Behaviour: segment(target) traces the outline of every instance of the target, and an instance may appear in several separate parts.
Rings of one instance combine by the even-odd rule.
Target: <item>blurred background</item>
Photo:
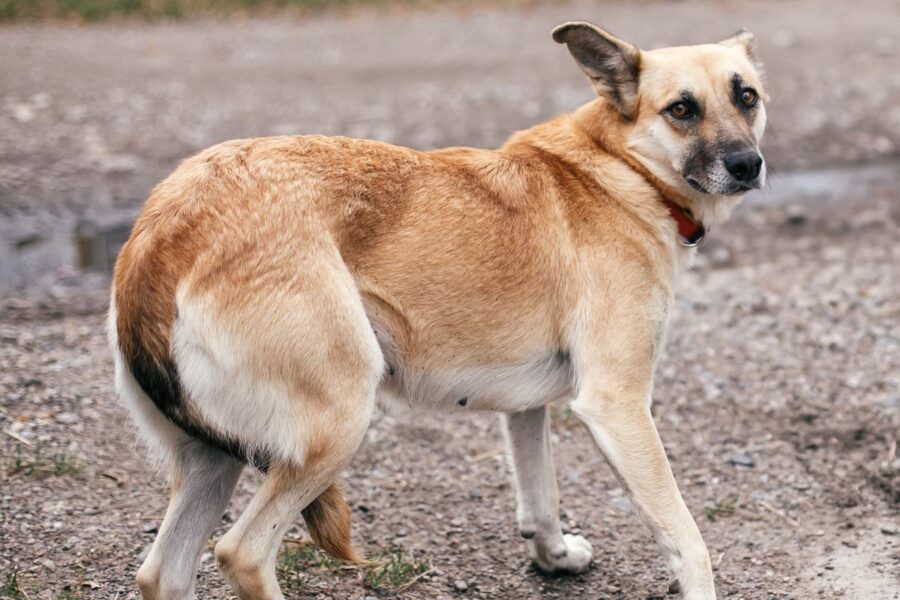
[[[552,27],[567,20],[591,20],[643,48],[717,41],[746,26],[755,32],[766,71],[769,127],[763,146],[772,174],[770,188],[749,197],[731,222],[712,232],[682,290],[657,384],[654,411],[682,490],[714,556],[720,597],[900,599],[900,463],[896,452],[900,414],[900,90],[900,1],[640,0],[635,2],[336,0],[0,0],[0,598],[135,598],[133,578],[165,509],[165,485],[143,463],[113,392],[104,328],[109,268],[149,190],[190,153],[231,138],[318,133],[371,138],[425,150],[450,145],[497,147],[511,132],[576,108],[594,95],[566,50],[549,39]],[[302,542],[287,545],[278,568],[291,598],[662,598],[668,577],[656,548],[586,433],[559,406],[553,429],[567,530],[582,532],[595,544],[595,568],[585,576],[549,579],[532,572],[515,531],[514,506],[496,420],[488,415],[433,419],[379,416],[345,483],[356,517],[355,539],[367,554],[395,556],[396,572],[373,573],[333,565]],[[199,597],[228,597],[208,552],[202,562]],[[243,479],[220,535],[259,482],[252,473]]]

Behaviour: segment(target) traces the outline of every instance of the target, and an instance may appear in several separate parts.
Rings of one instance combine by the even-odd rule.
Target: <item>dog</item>
[[[282,537],[300,511],[316,544],[340,560],[361,560],[350,543],[350,511],[335,481],[363,441],[379,392],[399,396],[414,409],[503,412],[517,491],[517,521],[533,561],[543,572],[582,573],[592,562],[592,546],[584,537],[562,533],[558,513],[559,497],[549,441],[548,403],[567,398],[660,544],[687,600],[716,598],[709,554],[674,479],[650,412],[654,366],[660,353],[676,283],[710,224],[721,222],[747,191],[762,186],[767,175],[759,144],[766,123],[765,96],[751,32],[745,30],[719,43],[644,51],[587,22],[569,22],[552,31],[596,88],[597,98],[573,112],[515,134],[498,150],[455,148],[423,152],[372,141],[313,135],[228,141],[189,158],[153,190],[116,263],[109,319],[117,388],[150,452],[171,472],[171,502],[150,553],[136,574],[144,599],[192,598],[199,557],[247,463],[265,473],[265,480],[243,514],[214,548],[221,572],[240,599],[281,599],[274,563]]]

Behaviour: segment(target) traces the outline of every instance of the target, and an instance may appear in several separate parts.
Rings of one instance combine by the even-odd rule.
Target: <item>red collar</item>
[[[681,237],[681,245],[688,247],[694,247],[700,244],[703,240],[706,233],[706,229],[702,222],[694,219],[687,210],[667,198],[662,198],[665,204],[678,226],[678,231]]]

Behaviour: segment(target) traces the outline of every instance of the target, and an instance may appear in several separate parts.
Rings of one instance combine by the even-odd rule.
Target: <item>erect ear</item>
[[[641,61],[641,53],[639,49],[613,36],[595,25],[585,22],[569,22],[554,28],[552,35],[554,40],[559,43],[566,43],[570,52],[578,64],[588,76],[597,92],[608,99],[625,118],[632,118],[636,109]]]
[[[763,68],[762,64],[757,55],[757,47],[754,34],[748,28],[743,28],[732,36],[717,43],[725,46],[743,51],[754,67],[761,73]]]

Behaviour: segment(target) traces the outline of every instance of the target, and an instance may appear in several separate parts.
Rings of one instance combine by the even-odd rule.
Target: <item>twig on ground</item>
[[[464,458],[469,464],[476,463],[501,455],[505,451],[501,448],[497,448],[474,456]]]
[[[3,430],[3,432],[11,437],[16,440],[28,446],[33,446],[33,443],[24,438],[20,435],[14,432],[7,430]]]
[[[427,570],[421,573],[414,577],[410,580],[396,589],[397,593],[401,592],[405,590],[411,586],[416,582],[427,575],[435,571],[435,567],[432,567]]]
[[[761,507],[770,512],[780,517],[790,524],[794,527],[798,527],[801,525],[797,521],[786,514],[765,501],[761,500],[756,500],[757,504]]]

